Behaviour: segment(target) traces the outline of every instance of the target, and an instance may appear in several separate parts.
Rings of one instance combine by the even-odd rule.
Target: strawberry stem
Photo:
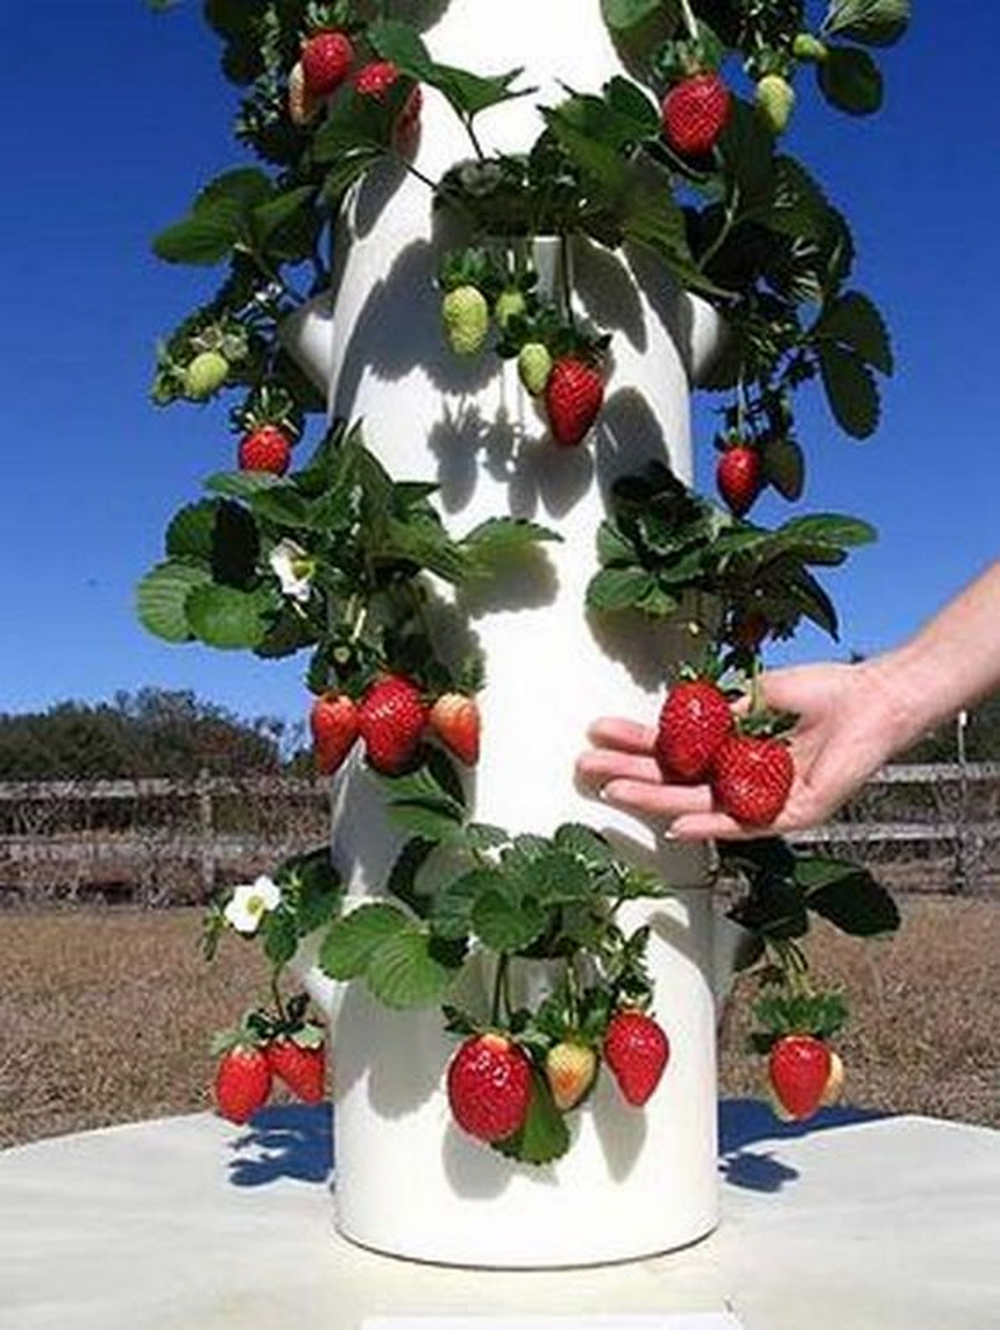
[[[560,236],[560,271],[566,316],[575,335],[576,327],[572,299],[572,285],[570,271],[569,241],[567,234],[563,233]]]
[[[505,953],[501,953],[498,958],[495,972],[490,1019],[492,1025],[498,1025],[500,1021],[501,1004],[504,1000],[509,1010],[509,992],[507,986],[507,972],[509,965],[509,956]]]

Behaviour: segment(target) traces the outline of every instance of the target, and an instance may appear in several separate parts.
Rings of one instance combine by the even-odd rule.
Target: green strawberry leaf
[[[883,99],[883,79],[877,64],[868,52],[856,47],[834,46],[829,49],[827,59],[816,67],[817,80],[822,94],[831,105],[849,114],[863,116],[875,113],[880,109]]]
[[[813,887],[808,887],[809,867],[803,864],[797,871],[797,881],[807,889],[805,902],[808,909],[825,918],[843,932],[856,937],[871,937],[893,933],[898,930],[901,921],[899,911],[889,892],[868,872],[860,867],[842,872],[840,876]]]
[[[588,826],[576,823],[566,823],[557,828],[554,837],[554,843],[560,849],[583,860],[589,868],[603,868],[615,862],[613,849],[606,838]]]
[[[204,500],[183,507],[173,516],[166,533],[166,552],[168,557],[193,561],[203,561],[207,566],[213,558],[218,501]]]
[[[321,945],[319,956],[320,969],[331,978],[342,981],[353,979],[365,973],[374,954],[382,944],[411,926],[410,918],[401,910],[391,904],[375,903],[360,906],[331,924]]]
[[[205,644],[221,650],[252,649],[258,646],[265,637],[268,625],[266,614],[270,606],[270,599],[259,592],[249,592],[212,582],[205,582],[193,588],[185,603],[185,610],[190,628],[194,635]]]
[[[372,954],[365,971],[366,983],[373,996],[392,1008],[399,1009],[435,1005],[441,1001],[456,977],[464,956],[464,948],[447,947],[424,930],[409,923],[404,929],[395,932],[382,942]]]
[[[535,1165],[551,1163],[566,1153],[570,1144],[570,1133],[565,1118],[556,1107],[545,1077],[534,1067],[532,1073],[532,1090],[527,1117],[519,1131],[502,1142],[495,1143],[493,1148],[508,1158]]]
[[[140,582],[137,589],[137,610],[139,619],[147,630],[163,640],[177,644],[190,641],[194,635],[188,621],[186,610],[187,599],[193,590],[211,582],[211,576],[206,568],[173,560],[169,560],[154,567]]]
[[[601,0],[602,15],[607,26],[614,32],[625,33],[654,17],[662,7],[662,0]]]
[[[296,925],[295,916],[286,910],[277,910],[266,915],[260,927],[263,944],[264,953],[273,966],[280,967],[288,963],[294,955],[297,948],[299,935]]]
[[[822,27],[823,34],[828,37],[838,36],[869,45],[888,46],[898,41],[905,33],[910,23],[912,12],[911,0],[832,0]]]
[[[836,420],[847,433],[858,439],[867,438],[877,429],[880,416],[879,394],[871,370],[856,353],[832,342],[820,341],[816,348],[824,387],[830,408]]]
[[[239,500],[249,500],[262,491],[270,489],[283,483],[278,477],[269,473],[236,471],[230,472],[214,473],[205,480],[204,486],[211,492]]]
[[[854,352],[865,362],[889,376],[894,371],[894,359],[888,332],[884,320],[874,303],[861,292],[848,291],[838,297],[827,306],[813,328],[811,335],[815,338],[835,342]]]
[[[615,613],[637,609],[658,590],[655,575],[640,566],[604,568],[591,579],[586,592],[587,607],[602,613]]]
[[[525,897],[511,889],[508,880],[501,879],[503,886],[478,895],[472,907],[471,916],[473,931],[484,946],[496,952],[516,953],[528,947],[544,933],[549,922],[550,914],[529,896]]]

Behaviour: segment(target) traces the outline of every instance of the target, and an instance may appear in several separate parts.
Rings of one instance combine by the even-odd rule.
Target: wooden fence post
[[[210,771],[203,769],[199,772],[197,783],[201,872],[202,900],[206,903],[214,895],[216,872],[216,854],[214,824],[213,793]]]

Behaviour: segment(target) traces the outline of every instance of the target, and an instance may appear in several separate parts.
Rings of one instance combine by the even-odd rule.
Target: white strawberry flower
[[[245,884],[236,887],[224,910],[224,915],[228,924],[237,931],[248,936],[255,934],[264,915],[276,909],[281,900],[281,889],[271,878],[261,875],[251,884]]]
[[[281,584],[281,589],[283,594],[301,604],[308,602],[311,592],[311,586],[316,567],[314,559],[297,543],[289,539],[282,539],[271,551],[269,558],[269,565]]]

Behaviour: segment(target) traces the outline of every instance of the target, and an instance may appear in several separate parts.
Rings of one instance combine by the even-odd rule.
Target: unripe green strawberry
[[[591,1088],[597,1072],[597,1057],[594,1049],[587,1045],[570,1040],[563,1040],[550,1049],[546,1057],[545,1072],[555,1105],[562,1112],[569,1111],[580,1103]]]
[[[447,339],[452,350],[459,356],[472,356],[481,351],[487,339],[489,328],[489,306],[483,294],[472,285],[464,285],[445,294],[442,306],[442,318]]]
[[[184,376],[184,393],[190,400],[205,401],[221,388],[225,382],[229,371],[229,363],[219,351],[205,351],[196,355],[186,368]]]
[[[509,289],[502,292],[495,303],[494,312],[497,321],[501,329],[506,330],[508,324],[511,319],[521,315],[525,312],[526,304],[523,293],[517,289]]]
[[[824,63],[828,57],[828,49],[822,41],[808,33],[799,33],[794,39],[792,51],[795,57],[801,61],[817,63]]]
[[[758,110],[767,125],[775,135],[780,135],[787,128],[795,103],[795,92],[791,85],[783,78],[775,73],[764,76],[756,86],[755,102]]]
[[[521,382],[527,392],[532,396],[540,396],[544,393],[553,365],[551,354],[542,342],[530,342],[522,348],[518,358],[518,370]]]

